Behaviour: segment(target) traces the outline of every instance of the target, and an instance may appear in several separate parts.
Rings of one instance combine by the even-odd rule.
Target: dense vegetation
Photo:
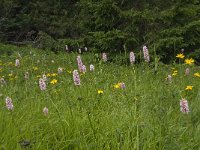
[[[27,47],[19,48],[15,46],[0,44],[0,83],[0,148],[5,150],[32,149],[34,150],[55,149],[59,150],[66,149],[72,150],[77,149],[99,150],[103,149],[135,150],[198,150],[200,149],[200,123],[199,119],[200,115],[199,99],[200,93],[200,72],[199,67],[193,65],[192,61],[187,64],[183,63],[184,57],[178,54],[179,58],[174,57],[173,59],[179,59],[180,64],[167,65],[163,64],[158,64],[156,74],[153,67],[143,60],[140,64],[135,64],[131,65],[127,64],[123,66],[116,63],[105,62],[97,59],[93,53],[81,54],[80,57],[83,63],[87,68],[85,73],[79,71],[80,79],[80,85],[75,85],[73,79],[73,70],[78,70],[76,59],[79,53],[60,53],[56,55],[50,51],[43,51]],[[44,80],[47,86],[42,89],[40,84],[40,80]],[[189,104],[184,106],[180,105],[185,99]],[[90,71],[90,64],[94,64],[94,70]],[[60,74],[58,68],[62,68]],[[189,71],[185,72],[186,67]],[[8,102],[11,97],[12,101]]]
[[[27,0],[0,0],[0,40],[4,42],[26,42],[40,48],[46,49],[50,49],[54,51],[59,51],[64,49],[65,44],[72,46],[75,51],[79,47],[87,46],[90,50],[97,51],[117,52],[134,50],[137,54],[145,43],[149,48],[151,53],[154,53],[154,48],[163,62],[170,62],[177,52],[184,48],[186,53],[192,55],[196,60],[200,60],[200,54],[199,50],[200,42],[200,5],[199,0],[170,0],[166,1],[160,0],[104,0],[57,0],[39,0],[35,1]]]

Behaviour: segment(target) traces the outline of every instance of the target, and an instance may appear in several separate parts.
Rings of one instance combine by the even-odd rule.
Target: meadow
[[[186,55],[184,58],[179,57],[175,57],[173,64],[167,65],[160,63],[156,63],[152,60],[150,64],[146,62],[138,63],[132,65],[129,63],[122,65],[118,63],[108,62],[101,61],[101,55],[89,52],[81,54],[75,53],[67,53],[63,52],[56,54],[49,51],[44,51],[27,47],[20,48],[13,46],[0,44],[0,50],[1,54],[0,59],[0,76],[1,80],[0,87],[0,146],[2,150],[11,150],[24,149],[43,150],[47,149],[64,150],[84,149],[96,150],[106,149],[119,150],[196,150],[200,149],[200,88],[200,68],[193,63],[185,64]],[[79,71],[80,81],[80,85],[75,85],[73,79],[73,71],[79,69],[77,65],[77,56],[80,56],[83,63],[86,67],[85,73]],[[39,80],[45,77],[46,88],[42,90],[39,84]],[[188,103],[188,108],[183,108],[179,106],[184,98]],[[91,64],[95,65],[93,72],[89,69]],[[11,103],[5,101],[9,98],[13,99]],[[20,60],[16,65],[16,59]],[[155,65],[158,70],[155,72]]]

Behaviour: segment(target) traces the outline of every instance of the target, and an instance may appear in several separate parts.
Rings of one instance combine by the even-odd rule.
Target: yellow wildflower
[[[55,79],[54,79],[50,82],[52,84],[56,84],[58,81]]]
[[[72,73],[70,70],[66,71],[70,74]]]
[[[37,75],[37,78],[40,78],[41,76],[42,75]]]
[[[114,87],[115,88],[117,89],[121,87],[120,86],[119,84],[115,84]]]
[[[114,85],[114,88],[119,89],[121,87],[121,83],[118,83]]]
[[[37,67],[33,67],[33,70],[36,71],[39,69]]]
[[[191,59],[185,59],[185,64],[189,64],[190,65],[194,64],[194,59],[190,58]]]
[[[98,90],[98,94],[103,94],[103,90]]]
[[[194,73],[194,76],[199,77],[200,77],[200,73],[196,72],[198,73]]]
[[[184,54],[182,53],[179,54],[178,53],[176,57],[182,59],[186,56],[182,55]]]
[[[14,75],[10,73],[10,74],[7,75],[10,77],[12,77]]]
[[[50,75],[54,77],[58,75],[56,73],[52,73],[52,74]]]
[[[193,86],[188,86],[184,89],[189,91],[190,89],[190,92],[193,88]]]
[[[172,74],[172,76],[176,76],[178,73],[177,69],[176,71],[175,69]]]
[[[48,72],[47,77],[50,77],[52,75],[49,73]]]

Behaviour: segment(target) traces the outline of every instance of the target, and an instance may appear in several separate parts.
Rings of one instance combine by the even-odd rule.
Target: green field
[[[118,63],[109,62],[104,62],[98,59],[97,54],[89,53],[81,54],[82,60],[87,69],[86,73],[79,73],[81,82],[81,86],[75,86],[73,79],[73,70],[78,70],[76,59],[79,53],[62,53],[56,54],[46,51],[30,48],[32,47],[18,47],[0,44],[0,78],[4,78],[7,83],[1,83],[0,90],[0,149],[5,150],[30,149],[36,150],[55,149],[55,150],[68,149],[72,150],[79,149],[102,150],[100,149],[125,150],[200,150],[200,84],[200,70],[199,66],[184,64],[184,59],[174,58],[174,62],[179,62],[168,65],[160,63],[156,63],[152,60],[150,64],[143,62],[139,64],[130,65],[129,63],[122,65]],[[190,112],[184,113],[180,111],[180,99],[187,99]],[[46,90],[40,90],[39,81],[43,74],[47,75]],[[6,97],[10,97],[14,106],[14,110],[8,110],[5,103]],[[94,65],[95,69],[93,72],[88,69],[90,64]],[[122,82],[126,84],[124,90],[118,86]],[[15,66],[15,59],[19,59],[21,65]],[[48,115],[43,113],[44,106],[48,108]],[[172,75],[172,82],[166,79],[167,75]],[[190,73],[186,76],[185,72],[186,67],[190,69]],[[58,67],[63,67],[63,72],[58,74]],[[29,78],[25,80],[24,75],[27,71],[29,74]],[[193,86],[191,90],[186,90],[186,86]],[[97,92],[101,90],[101,95]],[[53,84],[52,80],[57,81]],[[154,70],[157,65],[157,71]]]

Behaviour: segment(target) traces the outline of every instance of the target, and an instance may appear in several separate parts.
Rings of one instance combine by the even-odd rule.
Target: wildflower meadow
[[[127,58],[127,63],[123,64],[110,62],[108,53],[94,53],[90,52],[82,53],[73,52],[69,53],[63,52],[56,54],[50,51],[45,51],[28,47],[18,47],[7,45],[1,45],[0,50],[9,49],[5,53],[0,55],[0,148],[3,150],[13,150],[24,149],[43,150],[48,149],[63,150],[67,149],[71,150],[78,149],[99,150],[103,149],[108,150],[200,150],[200,98],[200,67],[194,64],[196,60],[188,57],[180,51],[174,58],[174,62],[168,65],[153,60],[145,45],[141,50],[143,57],[143,62],[137,63],[137,58],[134,54],[134,50],[129,53],[120,55]]]

